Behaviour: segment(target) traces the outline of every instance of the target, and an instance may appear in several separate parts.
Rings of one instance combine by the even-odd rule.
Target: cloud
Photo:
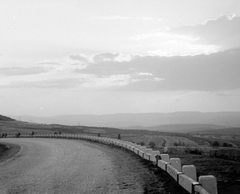
[[[137,75],[142,76],[152,76],[153,74],[152,73],[144,72],[141,72],[137,73]]]
[[[70,59],[79,61],[84,62],[88,62],[88,59],[85,55],[81,54],[71,54],[69,57]]]
[[[94,63],[98,63],[108,61],[118,61],[116,62],[130,61],[132,59],[133,55],[129,54],[117,53],[106,52],[104,53],[98,53],[91,56],[89,61],[90,61]]]
[[[78,68],[85,68],[88,62],[88,57],[82,54],[72,54],[67,57],[62,58],[53,60],[51,61],[43,61],[37,62],[33,65],[40,67],[51,68],[52,71],[57,70],[64,70],[68,71],[73,68],[70,66],[78,66]],[[29,66],[31,66],[30,64]]]
[[[237,72],[240,72],[239,60],[240,62],[240,49],[233,50],[215,53],[207,55],[185,56],[166,57],[154,56],[135,56],[129,61],[118,62],[114,61],[105,61],[98,63],[89,65],[88,67],[77,72],[79,74],[87,74],[94,75],[99,79],[114,76],[128,75],[128,82],[117,88],[119,90],[154,91],[174,91],[178,90],[209,91],[216,91],[237,89],[240,88],[240,77]]]
[[[27,75],[38,74],[45,73],[49,71],[49,69],[44,67],[3,67],[5,68],[0,68],[0,75],[10,76],[17,75]]]
[[[94,76],[88,79],[82,86],[86,88],[94,88],[101,89],[105,88],[114,87],[125,86],[134,81],[135,80],[132,80],[130,75],[113,75],[109,76],[106,76],[102,77]]]
[[[56,79],[42,80],[32,80],[34,81],[27,80],[23,80],[13,81],[0,85],[0,87],[5,88],[52,88],[63,89],[75,87],[79,85],[79,84],[83,82],[83,80],[75,78],[54,78]]]
[[[184,26],[172,29],[170,29],[170,32],[180,35],[191,36],[189,37],[197,38],[199,43],[203,43],[209,45],[215,45],[220,46],[221,50],[225,50],[235,48],[239,48],[240,46],[240,16],[221,16],[216,19],[209,20],[207,21],[203,24],[198,24],[194,26]]]
[[[15,88],[19,87],[30,88],[34,87],[39,88],[61,88],[74,87],[78,85],[86,76],[73,74],[72,72],[75,66],[79,69],[85,68],[85,65],[79,62],[76,63],[76,60],[73,60],[68,57],[52,61],[43,61],[32,64],[25,65],[25,67],[19,67],[17,66],[0,68],[0,87],[9,88]]]
[[[101,53],[94,55],[92,58],[92,60],[96,63],[104,61],[115,61],[115,58],[119,56],[119,53]]]
[[[62,64],[57,62],[51,61],[43,61],[35,63],[36,65],[43,66],[41,65],[49,66],[49,65],[53,66],[58,65],[62,65]]]
[[[114,90],[125,90],[125,86],[126,87],[135,83],[139,83],[140,85],[144,82],[156,82],[164,80],[165,79],[162,79],[150,76],[148,77],[144,77],[143,79],[142,75],[134,74],[116,74],[118,75],[103,76],[91,75],[91,77],[85,80],[85,83],[81,85],[86,88],[91,88],[103,90],[103,89]]]
[[[133,17],[121,16],[117,15],[114,15],[110,16],[102,16],[94,17],[91,19],[98,20],[128,20],[143,21],[160,21],[163,19],[158,19],[151,17]]]
[[[199,37],[195,37],[190,35],[180,34],[174,33],[168,30],[162,30],[160,31],[151,33],[135,35],[129,39],[134,42],[134,43],[142,46],[140,46],[144,52],[146,49],[148,53],[151,54],[161,56],[184,56],[188,55],[207,54],[213,53],[218,51],[220,46],[208,44],[201,42],[199,42]]]
[[[143,52],[147,52],[150,54],[162,56],[182,56],[204,54],[208,54],[240,47],[240,16],[222,16],[215,19],[209,20],[202,24],[198,24],[193,26],[182,26],[175,28],[167,28],[156,31],[150,33],[140,34],[133,36],[129,39],[133,45],[139,45],[138,48]]]
[[[61,65],[55,65],[33,66],[32,68],[2,68],[0,79],[0,87],[23,87],[52,88],[67,88],[90,89],[95,90],[97,89],[127,91],[180,91],[184,90],[193,91],[227,91],[236,89],[240,89],[240,75],[239,77],[240,68],[239,64],[240,58],[240,49],[234,49],[215,53],[207,55],[183,56],[164,57],[151,55],[132,55],[126,60],[117,61],[117,57],[125,54],[117,53],[98,53],[94,55],[86,56],[86,62],[85,66],[81,65],[73,65],[77,60],[69,58],[62,60]],[[17,73],[14,71],[17,69]]]
[[[69,57],[70,61],[71,60],[82,62],[85,64],[98,63],[106,61],[116,61],[120,62],[125,61],[130,61],[132,59],[133,55],[129,54],[119,53],[107,52],[103,52],[101,53],[97,53],[89,55],[85,55],[80,53],[81,54],[71,54]]]
[[[198,39],[185,35],[181,35],[168,33],[165,31],[159,31],[161,32],[156,32],[152,33],[144,34],[137,35],[133,37],[130,38],[133,40],[141,40],[154,39],[158,39],[163,40],[168,39],[166,40],[176,39],[188,41],[195,41]]]

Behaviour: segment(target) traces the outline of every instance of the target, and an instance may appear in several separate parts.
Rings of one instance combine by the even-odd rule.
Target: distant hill
[[[203,130],[216,129],[229,128],[240,127],[240,112],[211,112],[207,113],[197,112],[175,112],[171,113],[128,113],[101,115],[64,115],[48,117],[40,117],[24,116],[20,115],[12,117],[18,119],[20,116],[22,121],[25,121],[37,123],[54,124],[71,125],[75,125],[99,127],[124,128],[133,128],[129,126],[137,126],[136,130],[137,129],[143,129],[171,131],[171,130],[180,132],[182,131],[187,132],[193,130]]]
[[[194,131],[193,133],[204,134],[208,134],[215,135],[213,134],[224,135],[240,135],[240,128],[223,128],[223,129],[207,130]]]
[[[104,134],[104,136],[118,137],[117,136],[117,134],[140,134],[159,135],[159,132],[155,131],[143,130],[126,130],[114,128],[99,127],[79,126],[71,126],[56,124],[39,124],[21,121],[8,121],[8,122],[0,120],[0,133],[15,134],[19,132],[22,134],[31,134],[33,131],[35,134],[40,133],[53,133],[57,132],[66,133],[78,134],[80,133],[91,134],[95,134],[95,135],[99,133]]]
[[[233,125],[237,123],[238,119],[235,120],[239,113],[200,113],[192,112],[194,114],[181,112],[182,113],[157,113],[135,114],[98,115],[77,115],[73,116],[69,115],[65,116],[47,117],[37,117],[21,116],[21,121],[17,121],[9,117],[0,115],[0,132],[16,132],[20,130],[22,133],[34,131],[40,132],[51,131],[53,132],[60,131],[64,133],[77,133],[81,132],[92,133],[104,133],[125,134],[129,133],[134,134],[152,134],[150,135],[161,133],[178,133],[207,134],[240,135],[240,127],[231,127],[214,124],[199,123],[203,121],[211,123],[213,121],[216,123],[225,123]],[[137,125],[129,127],[110,127],[107,125],[118,126],[116,125],[125,126],[131,123],[149,124],[156,123],[168,123],[181,123],[179,124],[167,124],[152,126]],[[31,122],[24,122],[25,119]],[[216,122],[219,118],[221,122]],[[12,121],[10,122],[4,122],[6,121]],[[197,122],[194,124],[191,122]],[[66,126],[72,124],[72,126]]]
[[[134,126],[126,128],[127,129],[145,129],[153,131],[170,132],[174,132],[187,133],[192,132],[205,131],[209,131],[213,130],[214,131],[218,129],[223,129],[227,127],[217,125],[207,124],[171,124],[169,125],[161,125],[152,127]]]
[[[6,116],[0,115],[0,121],[13,121],[15,120],[11,118]]]

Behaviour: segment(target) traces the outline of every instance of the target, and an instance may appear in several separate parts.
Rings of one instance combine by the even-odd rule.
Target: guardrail
[[[16,137],[31,138],[63,138],[76,139],[87,140],[109,145],[112,145],[124,148],[133,152],[146,160],[150,161],[157,166],[168,173],[173,179],[187,191],[192,194],[218,194],[217,187],[217,183],[216,179],[213,175],[199,176],[197,179],[196,171],[196,167],[193,165],[181,165],[181,158],[170,158],[168,154],[164,154],[159,151],[155,151],[149,148],[127,141],[106,137],[102,137],[90,135],[72,134],[33,134],[35,135],[27,134],[23,134],[19,135],[7,135],[7,137],[12,138]]]

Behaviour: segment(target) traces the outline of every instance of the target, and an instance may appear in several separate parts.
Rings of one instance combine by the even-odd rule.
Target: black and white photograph
[[[227,194],[240,194],[240,0],[0,0],[0,194]]]

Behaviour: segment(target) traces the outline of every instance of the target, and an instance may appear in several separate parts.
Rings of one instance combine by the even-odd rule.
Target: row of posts
[[[168,173],[172,177],[173,177],[175,181],[191,194],[217,194],[217,182],[215,177],[211,175],[201,176],[197,179],[196,172],[196,167],[193,165],[187,165],[181,166],[181,158],[170,158],[168,154],[161,154],[159,150],[153,150],[144,146],[139,145],[128,141],[121,140],[121,136],[119,133],[117,139],[105,137],[100,137],[100,133],[96,136],[87,135],[71,134],[61,134],[57,133],[53,134],[36,134],[31,134],[13,135],[9,135],[6,137],[38,137],[45,138],[49,137],[52,138],[56,137],[63,138],[79,139],[88,140],[96,142],[118,146],[129,150],[135,153],[141,157],[147,160],[153,162],[157,166]]]

